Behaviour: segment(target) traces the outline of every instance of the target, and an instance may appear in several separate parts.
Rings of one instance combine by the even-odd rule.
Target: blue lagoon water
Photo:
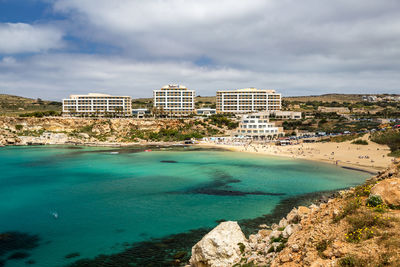
[[[318,191],[340,189],[362,183],[369,175],[365,173],[344,169],[331,165],[313,162],[222,151],[185,148],[159,148],[145,153],[143,148],[116,149],[73,147],[0,147],[0,233],[15,231],[39,236],[39,246],[26,251],[31,255],[23,259],[5,259],[15,251],[0,253],[0,258],[6,266],[27,266],[28,259],[35,262],[32,266],[65,266],[79,259],[95,257],[100,254],[107,255],[124,251],[128,244],[162,237],[204,227],[214,227],[218,220],[237,220],[254,218],[269,213],[284,199]],[[67,254],[79,252],[80,257],[64,258]],[[58,219],[54,218],[54,213],[58,213]]]

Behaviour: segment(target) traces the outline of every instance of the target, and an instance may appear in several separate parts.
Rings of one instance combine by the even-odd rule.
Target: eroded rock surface
[[[375,195],[379,195],[385,203],[385,204],[395,206],[397,207],[400,206],[400,179],[398,178],[391,178],[382,181],[377,184],[371,189],[371,193]]]
[[[237,222],[229,221],[221,223],[199,241],[192,249],[192,256],[190,260],[191,267],[219,267],[232,266],[240,260],[242,252],[247,245],[248,247],[248,242]]]

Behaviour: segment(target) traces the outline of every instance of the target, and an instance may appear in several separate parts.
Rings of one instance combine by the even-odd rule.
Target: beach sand
[[[214,144],[216,143],[200,143],[199,146],[206,146],[218,147],[228,149],[233,151],[255,153],[268,155],[288,157],[298,159],[312,160],[329,163],[348,168],[352,168],[367,171],[373,173],[384,170],[394,161],[394,157],[388,157],[387,154],[390,153],[390,149],[385,145],[381,145],[368,141],[369,145],[359,145],[351,144],[351,140],[347,142],[338,143],[332,142],[304,143],[295,145],[281,146],[277,146],[273,144],[258,144],[252,143],[244,145]],[[367,140],[367,135],[362,138]]]

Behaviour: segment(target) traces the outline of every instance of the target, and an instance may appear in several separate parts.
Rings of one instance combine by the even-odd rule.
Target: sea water
[[[237,220],[253,218],[270,213],[278,203],[284,199],[313,192],[345,188],[362,183],[369,175],[365,173],[340,168],[329,164],[225,151],[186,148],[153,148],[146,152],[146,148],[126,148],[122,149],[75,147],[56,147],[0,147],[0,234],[13,231],[35,235],[39,238],[38,246],[27,251],[29,255],[22,259],[7,259],[14,251],[0,250],[0,259],[6,267],[19,266],[64,266],[82,258],[93,258],[100,254],[113,254],[124,250],[126,244],[154,239],[203,227],[215,227],[218,220]],[[66,258],[69,253],[79,253],[78,257]]]

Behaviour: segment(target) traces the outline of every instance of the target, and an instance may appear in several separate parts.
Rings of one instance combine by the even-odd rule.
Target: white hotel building
[[[194,100],[195,96],[195,90],[190,90],[184,86],[180,85],[167,85],[158,90],[154,90],[153,93],[154,103],[154,107],[165,113],[164,115],[181,116],[186,116],[195,113],[195,104]]]
[[[281,110],[281,94],[277,94],[275,90],[268,90],[252,88],[244,88],[246,89],[229,90],[221,91],[217,91],[216,107],[217,113],[245,113],[263,111],[276,111]]]
[[[254,139],[264,140],[267,139],[274,139],[284,135],[283,128],[279,127],[276,127],[274,123],[269,122],[269,114],[265,113],[255,113],[243,115],[238,127],[237,131],[236,136],[246,137],[250,137]]]
[[[70,95],[69,99],[62,99],[63,107],[63,116],[77,116],[81,117],[90,116],[109,116],[124,117],[128,117],[132,116],[132,101],[131,97],[127,96],[113,96],[106,94],[90,93],[86,95]]]

